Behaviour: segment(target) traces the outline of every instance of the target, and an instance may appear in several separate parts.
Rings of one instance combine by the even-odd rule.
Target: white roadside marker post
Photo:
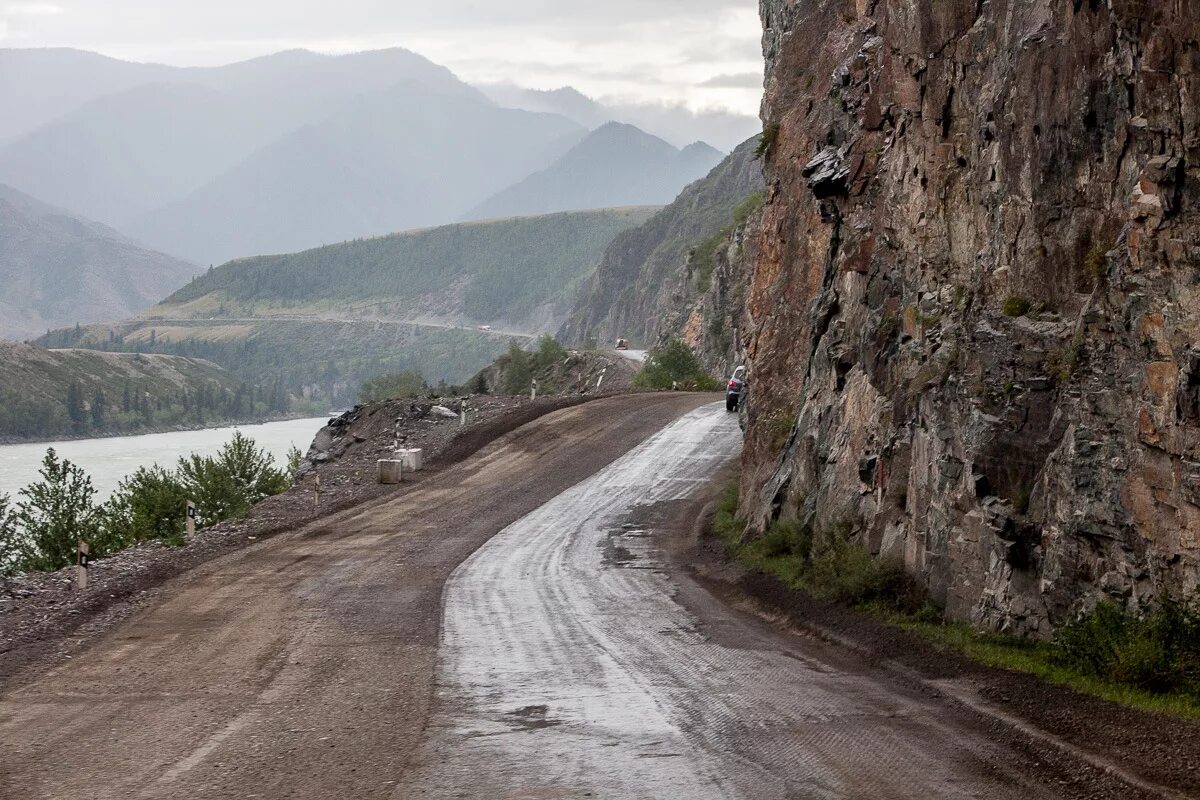
[[[537,392],[537,382],[534,378],[531,385],[531,401],[536,400]]]
[[[186,517],[186,537],[190,541],[195,535],[196,506],[193,501],[189,500],[186,503],[185,513]]]
[[[315,481],[314,507],[319,509],[321,490],[321,484],[320,475],[316,473]]]
[[[88,543],[80,538],[77,543],[77,589],[81,591],[86,589],[88,585],[89,547]]]
[[[465,427],[467,420],[467,405],[464,401],[460,406],[460,427]]]

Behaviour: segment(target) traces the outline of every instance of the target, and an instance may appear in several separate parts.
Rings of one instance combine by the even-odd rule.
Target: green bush
[[[16,524],[21,530],[16,538],[15,559],[18,571],[54,571],[75,562],[78,539],[90,541],[96,537],[101,519],[100,511],[93,502],[96,492],[90,479],[82,469],[65,459],[59,459],[55,450],[50,447],[43,460],[40,472],[41,479],[22,490],[16,513]]]
[[[533,365],[531,356],[515,340],[510,343],[508,353],[501,360],[503,372],[503,394],[514,395],[526,394],[530,391],[533,378]]]
[[[190,499],[197,504],[197,517],[204,527],[225,520],[244,516],[255,503],[286,490],[290,484],[287,475],[276,468],[270,455],[256,446],[255,441],[236,431],[233,437],[219,452],[215,458],[193,455],[179,461],[178,475]]]
[[[15,574],[20,568],[20,547],[19,530],[15,510],[12,506],[11,499],[7,494],[0,494],[0,576]]]
[[[735,225],[739,227],[745,223],[754,212],[761,208],[765,201],[766,195],[764,191],[758,191],[749,196],[734,210],[733,217]]]
[[[360,402],[365,403],[379,402],[397,398],[418,397],[428,390],[428,384],[420,372],[410,370],[397,373],[390,373],[378,376],[364,383],[360,389],[359,396]]]
[[[1005,315],[1011,317],[1019,317],[1024,316],[1029,313],[1032,308],[1032,304],[1029,299],[1019,295],[1010,295],[1004,302],[1002,309]]]
[[[722,538],[730,555],[746,566],[777,577],[789,586],[822,599],[857,607],[870,607],[890,614],[927,615],[929,607],[923,590],[898,561],[877,558],[852,540],[850,526],[843,524],[818,532],[794,519],[781,519],[772,523],[762,536],[748,542],[742,542],[742,525],[737,521],[738,495],[736,485],[726,491],[713,522],[714,531]]]
[[[189,497],[187,488],[179,476],[159,466],[141,468],[120,482],[116,491],[104,508],[102,532],[98,542],[93,542],[93,551],[100,556],[149,540],[161,540],[174,543],[182,542],[185,530],[185,509]]]
[[[1137,615],[1112,602],[1102,602],[1094,610],[1060,629],[1053,640],[1054,656],[1057,663],[1083,674],[1157,693],[1181,693],[1200,699],[1200,602],[1185,603],[1167,596],[1154,608]]]
[[[715,391],[721,388],[721,383],[705,372],[699,361],[690,348],[677,338],[651,349],[647,354],[643,367],[634,377],[634,385],[642,388],[661,389],[676,388],[703,391]]]
[[[755,159],[769,158],[772,153],[780,131],[780,126],[777,124],[769,124],[765,126],[755,150]]]

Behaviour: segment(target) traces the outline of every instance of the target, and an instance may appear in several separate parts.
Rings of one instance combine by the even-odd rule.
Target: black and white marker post
[[[81,591],[86,589],[88,585],[89,551],[89,544],[85,541],[81,539],[77,541],[77,589]]]
[[[186,503],[186,535],[189,540],[193,538],[195,533],[196,505],[189,499]]]

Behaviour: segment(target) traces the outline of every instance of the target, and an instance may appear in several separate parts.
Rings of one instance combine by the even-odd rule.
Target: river
[[[63,457],[79,465],[90,475],[98,493],[96,501],[101,503],[111,495],[120,480],[141,467],[157,463],[169,468],[181,457],[193,453],[212,456],[229,440],[235,430],[240,430],[269,452],[281,468],[285,466],[287,453],[293,444],[305,453],[317,432],[328,420],[323,418],[290,420],[263,424],[177,432],[57,442],[0,446],[0,495],[7,494],[15,498],[21,488],[38,479],[38,470],[48,447],[52,447]]]

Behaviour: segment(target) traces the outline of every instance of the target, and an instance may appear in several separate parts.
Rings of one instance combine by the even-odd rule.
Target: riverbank
[[[14,496],[23,488],[38,478],[38,471],[47,448],[53,447],[60,457],[75,463],[89,474],[98,493],[97,500],[102,502],[113,492],[121,479],[143,466],[148,467],[156,463],[169,468],[174,466],[178,459],[192,454],[213,455],[232,437],[234,431],[240,431],[254,440],[275,459],[277,466],[285,466],[288,451],[294,446],[303,452],[310,446],[318,430],[327,423],[328,417],[310,417],[254,424],[232,425],[225,427],[53,442],[24,443],[0,446],[0,493]]]
[[[44,445],[48,447],[67,442],[121,438],[209,430],[218,430],[235,427],[254,426],[303,419],[318,419],[309,412],[300,412],[280,415],[269,415],[228,420],[219,420],[192,424],[154,425],[121,431],[91,431],[81,434],[65,434],[49,438],[28,438],[0,435],[0,447],[15,445]]]

